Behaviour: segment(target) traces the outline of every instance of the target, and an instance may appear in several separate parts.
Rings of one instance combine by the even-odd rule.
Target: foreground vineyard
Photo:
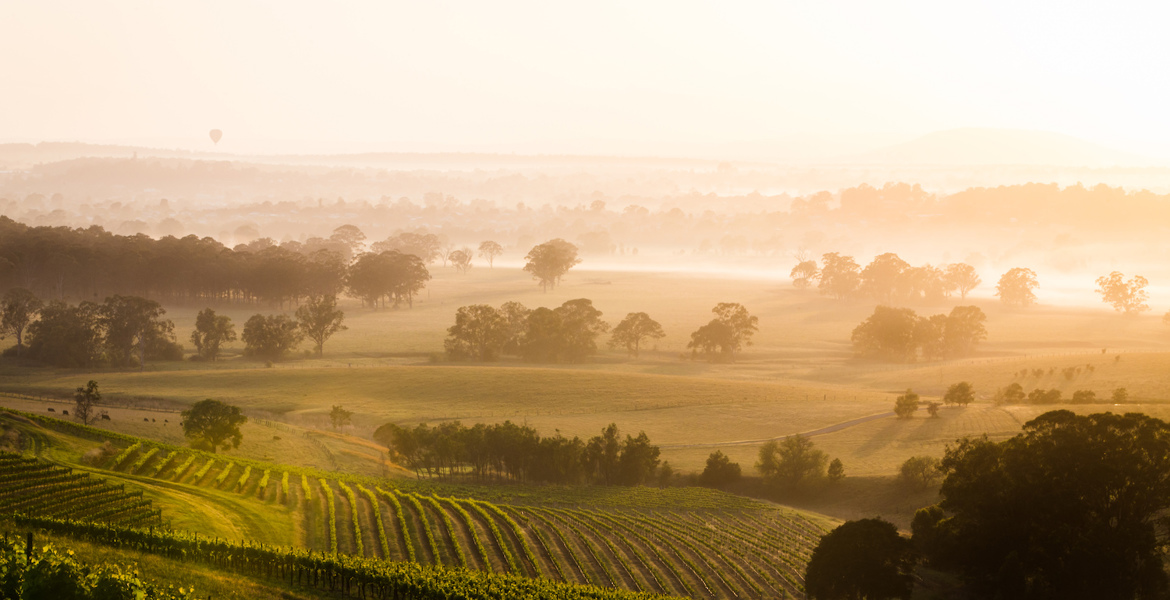
[[[121,451],[102,465],[114,477],[198,489],[293,511],[305,531],[301,546],[317,553],[441,567],[462,567],[482,573],[655,594],[709,599],[802,597],[802,574],[813,547],[826,528],[803,514],[705,490],[636,489],[591,505],[585,493],[580,504],[564,501],[573,496],[561,488],[535,488],[506,502],[450,495],[497,488],[447,487],[396,480],[379,480],[246,461],[124,437]],[[40,422],[83,435],[94,434],[86,428],[41,417]]]
[[[123,484],[113,484],[85,473],[74,473],[70,468],[53,465],[40,460],[0,451],[0,513],[18,513],[84,521],[96,521],[129,526],[145,526],[161,524],[161,512],[153,508],[150,501],[143,498],[142,492],[128,492]]]

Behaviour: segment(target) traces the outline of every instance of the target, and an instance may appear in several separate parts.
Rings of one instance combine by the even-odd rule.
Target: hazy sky
[[[0,141],[68,140],[145,143],[210,150],[209,128],[225,130],[221,150],[405,150],[640,151],[819,135],[838,140],[898,139],[954,127],[1002,127],[1059,131],[1134,152],[1170,157],[1170,76],[1170,38],[1164,31],[1168,11],[1154,3],[888,2],[434,2],[69,2],[0,0]]]

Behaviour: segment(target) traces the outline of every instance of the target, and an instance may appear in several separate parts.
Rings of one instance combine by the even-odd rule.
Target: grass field
[[[508,419],[536,427],[541,432],[589,437],[612,421],[628,434],[645,430],[677,470],[698,471],[713,448],[722,449],[751,473],[759,443],[731,444],[811,431],[891,410],[895,394],[912,387],[927,399],[938,399],[950,384],[964,380],[974,383],[978,401],[965,409],[946,408],[939,419],[878,419],[815,437],[816,445],[844,462],[848,476],[873,483],[868,490],[851,492],[856,506],[900,507],[896,498],[879,506],[870,501],[883,478],[893,477],[902,461],[915,454],[940,455],[947,444],[964,435],[1011,436],[1029,418],[1053,407],[993,407],[988,400],[997,388],[1018,381],[1025,389],[1058,387],[1068,397],[1078,389],[1092,389],[1105,398],[1118,386],[1129,390],[1133,405],[1069,406],[1076,411],[1135,410],[1170,417],[1170,335],[1155,315],[1125,318],[1099,308],[1056,308],[1007,309],[989,300],[971,300],[987,311],[989,336],[976,356],[959,360],[913,364],[878,363],[854,359],[848,345],[850,330],[873,310],[872,302],[837,302],[777,281],[664,273],[573,271],[558,289],[546,294],[518,269],[475,269],[463,276],[442,268],[412,309],[374,311],[346,302],[348,330],[328,342],[324,359],[292,359],[271,367],[233,355],[218,363],[159,363],[138,371],[77,372],[9,367],[0,371],[0,390],[67,399],[74,388],[96,378],[109,401],[112,420],[99,426],[172,444],[182,444],[175,411],[209,396],[240,405],[254,418],[244,429],[244,445],[226,455],[376,476],[398,473],[368,436],[381,423],[496,422]],[[582,365],[468,364],[432,363],[457,306],[518,300],[529,306],[554,306],[574,297],[590,297],[612,324],[629,311],[646,311],[663,324],[668,336],[637,360],[604,348],[594,360]],[[760,318],[760,332],[735,364],[712,364],[682,359],[689,332],[710,319],[709,308],[719,301],[740,301]],[[354,425],[339,434],[330,431],[326,414],[337,403],[354,412]],[[28,399],[3,399],[4,404],[42,414],[69,406]],[[199,307],[169,307],[182,339]],[[251,314],[269,309],[223,308],[240,325]],[[825,499],[834,515],[853,514],[836,500]],[[949,311],[949,306],[915,307],[921,315]],[[1082,368],[1066,378],[1064,368]]]

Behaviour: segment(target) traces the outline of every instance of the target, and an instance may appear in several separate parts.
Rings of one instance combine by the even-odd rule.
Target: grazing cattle
[[[145,417],[143,419],[144,422],[149,422],[150,419]]]
[[[51,407],[47,408],[48,412],[55,412],[55,409]]]
[[[103,420],[111,420],[110,416],[107,414],[102,413],[101,418]]]
[[[62,410],[62,415],[68,416],[69,413],[68,410]]]

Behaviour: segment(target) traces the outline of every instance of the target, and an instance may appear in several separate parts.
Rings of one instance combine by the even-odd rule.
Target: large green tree
[[[296,310],[297,325],[302,334],[314,342],[315,352],[318,357],[323,356],[323,345],[333,334],[349,329],[344,324],[344,313],[337,306],[337,300],[335,296],[315,296],[310,298]]]
[[[196,403],[189,409],[182,412],[182,426],[184,433],[193,447],[215,453],[219,449],[238,448],[243,436],[239,427],[247,421],[247,417],[242,415],[239,408],[213,399],[208,399]]]
[[[809,560],[805,576],[805,590],[809,600],[909,599],[913,590],[916,556],[912,542],[900,535],[894,525],[881,519],[863,519],[846,522],[821,538]]]
[[[158,302],[141,297],[116,295],[107,298],[98,310],[98,322],[104,334],[104,342],[110,362],[116,366],[129,366],[134,364],[136,353],[138,366],[143,369],[147,358],[152,355],[170,359],[181,358],[181,348],[176,358],[172,320],[162,318],[167,313]]]
[[[244,355],[273,360],[279,359],[299,344],[303,337],[297,322],[293,319],[285,315],[266,315],[256,314],[249,318],[245,323],[242,336],[245,346]]]
[[[1166,543],[1164,516],[1170,505],[1170,424],[1140,413],[1077,415],[1064,409],[1044,414],[1024,424],[1022,433],[1003,442],[967,438],[948,448],[942,464],[945,476],[938,508],[920,511],[913,521],[914,539],[935,565],[960,571],[979,594],[988,597],[1050,599],[1163,598],[1170,594],[1170,582],[1164,569]]]
[[[815,448],[815,444],[808,437],[796,434],[779,441],[773,440],[765,443],[759,450],[756,467],[766,482],[787,491],[796,490],[824,477],[828,458],[824,452]]]

